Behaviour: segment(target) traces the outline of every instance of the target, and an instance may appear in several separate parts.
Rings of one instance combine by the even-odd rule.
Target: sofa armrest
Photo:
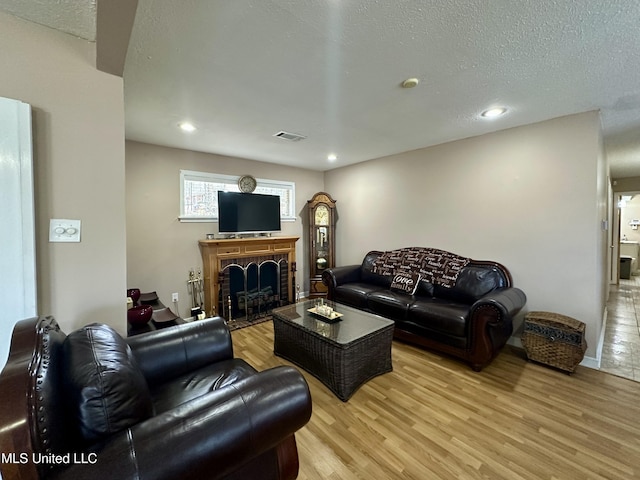
[[[513,318],[522,308],[526,302],[526,297],[523,291],[514,287],[509,287],[493,291],[476,302],[471,306],[470,317],[469,362],[474,370],[479,371],[488,364],[506,343],[513,332]]]
[[[526,302],[526,296],[521,289],[514,287],[509,287],[495,290],[491,292],[474,303],[471,308],[472,313],[478,308],[490,305],[496,308],[499,313],[501,318],[511,318],[517,314],[524,306]]]
[[[360,280],[361,269],[361,265],[351,265],[347,266],[344,266],[327,269],[323,271],[322,278],[324,284],[331,290],[345,283],[356,282]]]
[[[264,371],[186,403],[119,433],[82,455],[94,463],[75,463],[57,473],[55,478],[80,480],[123,479],[219,479],[230,473],[289,437],[309,421],[312,407],[308,385],[300,373],[292,367],[282,366]]]
[[[233,347],[230,333],[223,318],[218,317],[197,321],[153,331],[127,338],[127,342],[131,348],[139,366],[150,385],[160,381],[165,381],[190,370],[198,368],[207,364],[233,358]]]

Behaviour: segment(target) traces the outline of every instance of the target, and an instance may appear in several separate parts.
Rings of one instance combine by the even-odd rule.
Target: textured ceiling
[[[640,175],[640,2],[631,0],[546,0],[507,2],[500,0],[185,0],[139,0],[124,73],[127,139],[322,170],[565,115],[600,109],[613,178]],[[511,111],[493,122],[479,118],[478,114],[491,105],[506,105]],[[45,1],[0,1],[0,10],[8,4],[32,5],[55,17],[57,11]],[[304,135],[307,139],[292,143],[272,136],[281,130]],[[183,120],[191,120],[199,129],[190,135],[175,128]],[[402,80],[417,76],[421,83],[413,89],[401,89]],[[335,163],[326,162],[328,152],[339,155]],[[74,5],[60,0],[55,5]],[[64,9],[73,16],[73,8]]]
[[[186,2],[140,0],[125,69],[127,137],[142,141],[299,166],[321,170],[569,114],[600,109],[613,157],[628,149],[630,158],[639,157],[640,109],[640,9],[637,1],[506,1],[290,0],[194,1]],[[497,104],[509,106],[509,114],[493,122],[477,118],[482,109]],[[282,129],[308,137],[294,144],[271,136]],[[198,131],[188,136],[174,128],[184,118],[196,123]],[[407,91],[399,86],[404,79],[416,76],[422,81],[416,88]],[[325,158],[331,152],[338,154],[338,161],[330,165]]]
[[[95,41],[96,23],[96,0],[0,0],[0,10],[32,22],[47,26],[90,41]]]

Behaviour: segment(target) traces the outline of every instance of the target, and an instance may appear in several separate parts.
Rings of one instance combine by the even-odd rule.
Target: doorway
[[[601,361],[601,370],[610,373],[627,378],[640,381],[640,261],[640,192],[617,192],[614,196],[614,214],[612,238],[612,274],[609,299],[607,303],[607,317]]]

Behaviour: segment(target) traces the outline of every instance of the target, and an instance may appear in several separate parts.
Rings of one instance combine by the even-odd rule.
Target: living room
[[[82,218],[83,241],[76,245],[51,244],[44,235],[37,236],[38,312],[54,314],[66,332],[90,322],[103,322],[126,334],[124,291],[131,286],[157,291],[164,298],[180,291],[180,314],[186,316],[189,299],[186,283],[189,269],[201,263],[198,240],[215,231],[215,224],[178,222],[180,169],[291,181],[296,183],[296,211],[300,213],[313,193],[326,190],[338,201],[337,265],[358,263],[367,250],[415,246],[439,247],[471,258],[495,260],[509,267],[516,285],[527,293],[527,310],[558,311],[587,323],[587,363],[597,367],[609,285],[609,231],[605,227],[610,209],[609,170],[599,111],[591,110],[392,155],[325,171],[273,164],[249,159],[168,147],[125,139],[125,96],[123,79],[95,69],[95,46],[91,42],[0,12],[0,25],[4,35],[2,96],[21,100],[32,105],[36,195],[36,229],[45,232],[51,218]],[[300,240],[297,255],[302,292],[307,289],[306,249]],[[307,234],[301,220],[284,224],[283,233],[303,237]],[[8,333],[16,319],[3,319],[0,328]],[[626,180],[630,190],[640,189],[630,178]],[[520,327],[524,310],[515,327]]]
[[[323,173],[198,152],[193,152],[128,141],[126,147],[128,285],[159,292],[162,298],[170,298],[171,292],[180,292],[182,315],[188,315],[189,299],[186,282],[190,268],[199,268],[202,262],[197,242],[208,233],[217,233],[216,225],[178,222],[180,169],[236,175],[248,172],[259,178],[295,181],[298,222],[283,223],[282,235],[306,236],[301,220],[307,200],[317,191],[329,191],[337,203],[337,265],[359,264],[367,251],[426,245],[480,260],[494,260],[507,266],[514,277],[514,284],[527,293],[527,310],[556,311],[585,321],[593,365],[602,325],[609,279],[605,278],[606,234],[597,218],[605,218],[605,170],[597,112],[589,112],[357,164]],[[302,292],[308,291],[308,262],[302,239],[297,245],[298,277]],[[385,195],[379,195],[380,185],[384,186]]]
[[[196,242],[213,228],[178,223],[179,169],[205,170],[240,176],[248,172],[257,177],[296,181],[296,208],[299,213],[315,191],[329,191],[339,203],[337,264],[357,263],[367,249],[393,248],[415,244],[443,248],[465,256],[502,261],[512,272],[516,284],[527,292],[529,309],[559,311],[583,320],[588,326],[589,358],[596,359],[608,287],[606,232],[602,226],[607,219],[607,165],[598,112],[588,112],[413,151],[324,172],[279,166],[245,159],[124,142],[124,100],[122,79],[96,71],[91,65],[92,45],[79,39],[6,15],[2,16],[17,48],[5,51],[6,60],[16,74],[6,82],[5,96],[24,100],[35,106],[35,139],[42,158],[36,159],[51,170],[37,169],[37,225],[43,229],[51,218],[83,218],[86,231],[82,244],[73,249],[37,239],[39,310],[56,312],[71,327],[79,326],[87,315],[112,323],[116,312],[123,312],[119,292],[137,282],[164,295],[181,290],[182,309],[188,302],[184,286],[189,270],[200,261]],[[147,194],[162,202],[164,220],[160,233],[143,218],[132,215],[139,203],[126,200],[147,175]],[[161,173],[141,168],[145,158],[144,149],[159,153],[166,163],[175,154],[174,170],[163,173],[162,187],[152,188],[151,176]],[[48,102],[62,109],[64,117],[55,117],[56,130],[44,132],[38,124],[52,119]],[[284,233],[304,236],[301,223],[285,224]],[[425,206],[424,223],[416,224],[412,205]],[[149,267],[146,254],[158,247],[156,267]],[[305,261],[301,242],[297,257],[304,275]],[[82,280],[97,271],[101,273],[94,283]],[[76,178],[101,180],[99,186],[89,181],[69,183]],[[153,285],[147,283],[144,271],[152,271]],[[97,297],[101,299],[89,306],[84,299]],[[39,83],[46,71],[46,89]],[[50,45],[50,50],[43,54],[40,45]],[[486,228],[488,214],[492,215],[491,228]],[[538,135],[546,136],[544,142],[534,142]],[[82,102],[64,102],[86,96]],[[177,247],[181,253],[167,259]],[[570,239],[571,247],[560,247]],[[157,269],[166,272],[159,279]],[[122,331],[124,322],[115,322]]]

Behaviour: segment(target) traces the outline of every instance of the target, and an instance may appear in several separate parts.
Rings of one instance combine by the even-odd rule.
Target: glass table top
[[[344,305],[329,301],[324,302],[342,315],[338,320],[327,321],[320,316],[308,311],[316,306],[316,300],[309,300],[273,309],[272,315],[279,320],[289,322],[297,325],[308,331],[316,333],[338,344],[348,344],[361,338],[385,328],[393,326],[394,322],[377,315]]]

